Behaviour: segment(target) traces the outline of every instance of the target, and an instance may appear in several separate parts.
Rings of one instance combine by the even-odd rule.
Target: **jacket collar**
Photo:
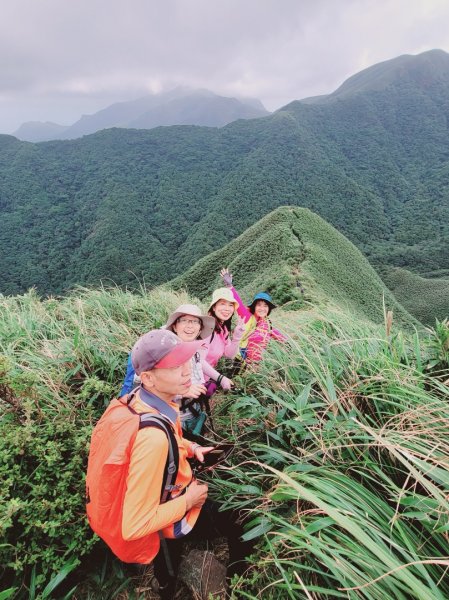
[[[165,416],[175,425],[178,415],[177,411],[160,398],[144,389],[143,386],[140,386],[139,391],[139,396],[142,401],[147,405],[152,408],[156,410],[160,413]]]

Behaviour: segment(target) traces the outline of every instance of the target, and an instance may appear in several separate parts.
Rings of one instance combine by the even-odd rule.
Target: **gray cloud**
[[[449,49],[449,4],[445,0],[91,0],[16,0],[3,4],[0,25],[0,132],[12,132],[25,120],[52,120],[66,124],[73,122],[84,113],[94,112],[111,103],[182,84],[194,87],[204,87],[225,95],[246,95],[260,98],[269,109],[273,110],[294,99],[333,91],[345,78],[370,65],[406,53],[413,54],[433,48]]]

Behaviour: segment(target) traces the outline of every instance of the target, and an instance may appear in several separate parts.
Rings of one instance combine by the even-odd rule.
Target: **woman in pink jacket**
[[[208,395],[212,395],[218,385],[224,390],[230,390],[233,385],[233,381],[219,373],[215,368],[220,358],[224,357],[232,359],[238,353],[239,345],[242,336],[245,329],[245,324],[244,320],[240,318],[231,337],[231,319],[238,306],[230,290],[226,288],[220,288],[213,291],[212,299],[209,308],[208,315],[215,317],[215,327],[211,336],[204,341],[210,345],[203,366],[204,375],[209,378],[209,382],[205,382],[208,389]]]
[[[228,269],[222,269],[221,274],[223,280],[237,305],[237,312],[240,317],[245,322],[245,329],[240,339],[239,351],[242,359],[249,363],[258,363],[262,358],[263,353],[267,347],[270,340],[274,339],[283,343],[286,339],[285,336],[278,330],[273,327],[269,316],[271,312],[276,306],[273,302],[271,296],[266,292],[260,292],[254,296],[252,303],[247,307],[232,284],[232,276]]]

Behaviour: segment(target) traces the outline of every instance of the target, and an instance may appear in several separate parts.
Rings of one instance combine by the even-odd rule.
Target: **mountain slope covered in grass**
[[[332,303],[361,318],[367,318],[375,322],[382,322],[384,318],[384,301],[386,309],[392,310],[400,321],[412,323],[413,319],[396,300],[364,256],[349,240],[317,215],[307,209],[292,207],[281,207],[262,219],[237,238],[222,248],[201,259],[192,267],[169,284],[176,289],[185,288],[191,293],[206,301],[215,287],[222,287],[221,280],[218,275],[222,267],[228,267],[233,274],[235,287],[242,293],[243,299],[249,303],[254,293],[265,290],[270,292],[276,302],[292,308],[309,303],[315,304]]]
[[[386,285],[391,290],[398,301],[417,319],[425,324],[434,326],[436,318],[440,321],[449,318],[449,278],[425,278],[404,269],[394,268],[382,272],[382,278]]]

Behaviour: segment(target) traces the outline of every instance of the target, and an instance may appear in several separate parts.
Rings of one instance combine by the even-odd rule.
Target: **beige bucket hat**
[[[178,318],[185,315],[189,316],[190,315],[201,319],[202,323],[202,328],[199,335],[199,339],[206,339],[211,335],[215,327],[215,319],[210,316],[202,314],[200,309],[197,305],[191,304],[185,304],[179,306],[169,317],[164,327],[168,330],[173,325]]]
[[[219,288],[215,290],[212,295],[212,299],[208,309],[209,311],[215,303],[222,299],[226,300],[234,304],[235,310],[239,309],[238,308],[238,304],[235,299],[230,289],[222,287],[224,288]]]

